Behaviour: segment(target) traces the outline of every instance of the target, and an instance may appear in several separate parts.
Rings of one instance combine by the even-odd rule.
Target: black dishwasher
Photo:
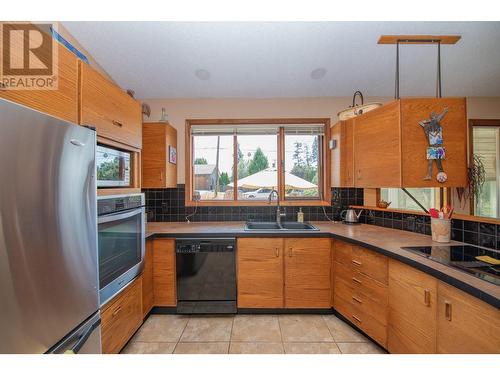
[[[177,305],[177,313],[186,314],[236,313],[236,238],[192,238],[190,239],[176,239]]]

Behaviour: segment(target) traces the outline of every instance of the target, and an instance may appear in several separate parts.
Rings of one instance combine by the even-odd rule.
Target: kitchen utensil
[[[341,217],[344,222],[350,224],[358,223],[359,222],[359,218],[363,210],[362,210],[358,213],[353,209],[348,209],[341,212]]]

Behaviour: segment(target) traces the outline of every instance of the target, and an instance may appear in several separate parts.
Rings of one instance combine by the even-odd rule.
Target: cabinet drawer
[[[388,307],[388,289],[387,285],[385,285],[371,278],[356,270],[352,270],[352,287],[354,292],[362,293],[366,295],[377,304],[383,306]]]
[[[337,240],[335,240],[334,243],[334,260],[339,263],[347,265],[351,265],[352,253],[352,249],[353,245],[349,244],[349,243]]]
[[[364,332],[378,343],[385,348],[387,347],[387,326],[375,319],[368,313],[360,309],[353,305],[352,309],[352,313],[350,317],[351,321]]]
[[[104,307],[101,312],[102,328],[102,352],[106,354],[111,354],[118,353],[123,347],[142,323],[142,297],[141,288],[142,290],[141,276],[132,282],[128,287]]]
[[[358,290],[353,290],[351,300],[352,304],[365,314],[370,317],[376,320],[385,326],[387,325],[387,315],[388,307],[386,303],[380,303],[375,300],[371,298],[371,296],[362,292]]]
[[[368,276],[386,285],[388,284],[388,260],[385,256],[366,249],[358,246],[352,246],[352,257],[351,262],[353,266],[353,269],[358,271],[363,274]]]
[[[142,124],[141,107],[140,103],[131,97],[114,84],[102,76],[88,65],[80,62],[81,80],[81,124],[86,125],[95,126],[98,135],[136,148],[141,148],[142,142]]]

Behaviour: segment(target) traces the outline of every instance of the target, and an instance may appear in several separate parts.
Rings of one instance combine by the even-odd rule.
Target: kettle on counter
[[[350,224],[354,224],[359,222],[359,218],[363,210],[362,210],[358,213],[353,209],[350,208],[341,212],[341,217],[344,223]]]

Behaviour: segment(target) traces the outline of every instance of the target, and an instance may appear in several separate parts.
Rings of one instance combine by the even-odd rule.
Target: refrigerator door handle
[[[78,353],[84,345],[94,330],[100,325],[101,321],[100,317],[99,319],[90,326],[79,338],[72,348],[66,351],[67,354],[78,354]]]

